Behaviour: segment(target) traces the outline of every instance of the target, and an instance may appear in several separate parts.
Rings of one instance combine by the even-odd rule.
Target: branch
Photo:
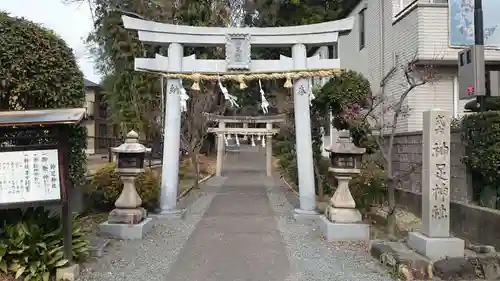
[[[397,129],[397,124],[398,120],[404,112],[403,109],[403,104],[412,90],[428,83],[435,81],[436,77],[436,71],[432,65],[420,66],[417,65],[417,53],[415,52],[414,56],[406,63],[401,64],[400,67],[403,73],[403,78],[407,87],[399,96],[396,101],[386,107],[387,103],[387,97],[380,95],[373,97],[369,107],[367,111],[361,119],[361,121],[369,123],[371,128],[370,134],[375,140],[379,148],[380,153],[383,159],[388,165],[388,169],[391,170],[392,153],[394,144],[394,140]],[[392,123],[386,125],[383,120],[387,110],[391,110],[393,112]],[[390,127],[388,143],[386,143],[385,129]],[[378,134],[376,135],[372,132],[378,128]],[[377,109],[380,109],[380,113],[376,114]],[[385,81],[381,81],[382,85]]]
[[[202,91],[191,91],[189,94],[190,97],[187,103],[187,112],[183,113],[182,124],[181,142],[184,149],[190,153],[197,153],[201,148],[208,135],[207,130],[207,125],[211,121],[205,112],[212,112],[216,114],[224,113],[226,106],[224,101],[220,104],[219,99],[220,93],[213,83],[204,83]]]
[[[380,106],[383,102],[383,99],[379,99],[375,97],[372,97],[372,99],[370,103],[370,107],[366,113],[362,118],[362,121],[366,121],[368,117],[372,114],[374,110]],[[376,102],[376,103],[373,102],[377,101]]]

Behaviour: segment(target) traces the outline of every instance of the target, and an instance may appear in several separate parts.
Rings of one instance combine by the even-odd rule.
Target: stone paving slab
[[[234,281],[243,280],[248,281],[285,280],[290,278],[291,270],[281,232],[278,230],[273,211],[269,203],[265,187],[261,185],[247,185],[247,183],[256,180],[248,175],[243,175],[236,178],[229,178],[218,192],[204,216],[181,251],[177,260],[165,280],[174,281],[195,281],[199,280],[214,281]]]

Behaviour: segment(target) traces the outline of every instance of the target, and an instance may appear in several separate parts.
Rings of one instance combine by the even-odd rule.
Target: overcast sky
[[[92,59],[89,55],[89,51],[85,45],[84,40],[92,29],[92,22],[91,13],[88,5],[85,1],[82,5],[76,4],[63,4],[61,0],[0,0],[0,9],[9,13],[13,16],[23,17],[34,22],[42,24],[45,27],[54,30],[60,37],[64,39],[67,43],[74,51],[77,57],[80,67],[86,78],[96,83],[100,81],[100,75],[94,72]]]

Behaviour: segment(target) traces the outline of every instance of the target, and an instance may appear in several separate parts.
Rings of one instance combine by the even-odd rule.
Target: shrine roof
[[[64,109],[46,109],[38,110],[16,111],[0,111],[0,127],[13,126],[21,126],[44,125],[73,124],[77,124],[83,119],[85,112],[85,108],[68,108]]]

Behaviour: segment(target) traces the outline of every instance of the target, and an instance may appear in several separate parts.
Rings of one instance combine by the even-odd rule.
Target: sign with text
[[[61,199],[61,190],[59,168],[58,149],[42,149],[40,150],[14,151],[0,152],[0,204],[25,203],[43,201],[53,201]]]

